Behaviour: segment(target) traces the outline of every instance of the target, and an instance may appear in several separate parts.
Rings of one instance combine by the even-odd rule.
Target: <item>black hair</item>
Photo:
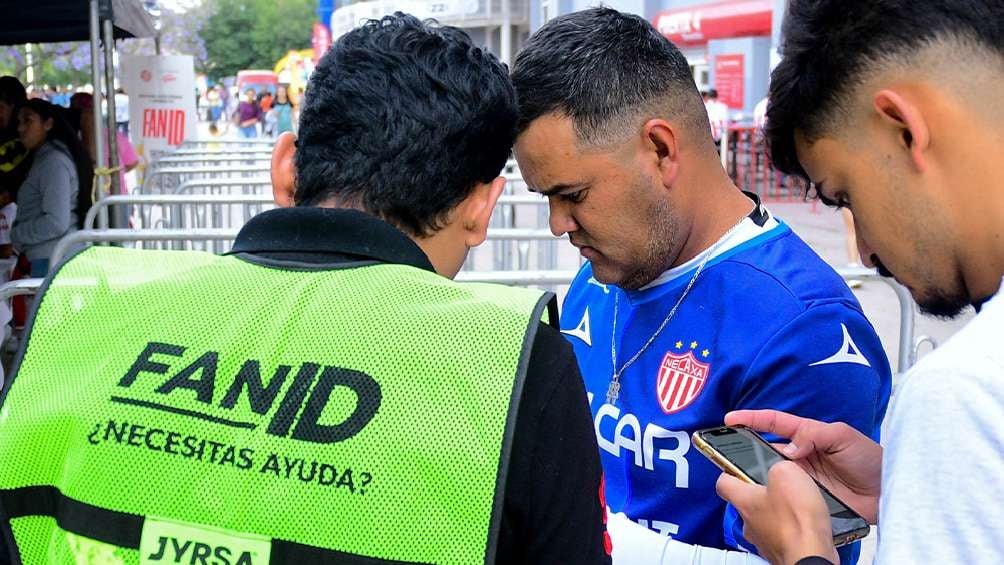
[[[717,99],[719,95],[717,90],[712,88],[712,89],[708,90],[708,96],[712,99]]]
[[[0,100],[15,107],[22,105],[27,100],[25,87],[15,76],[0,76]]]
[[[77,131],[71,124],[64,109],[41,99],[30,99],[21,107],[33,112],[38,115],[44,120],[52,119],[54,125],[48,132],[46,137],[47,141],[59,141],[65,145],[76,168],[78,179],[78,191],[74,210],[77,215],[78,227],[83,228],[84,219],[93,202],[92,197],[92,188],[94,168],[90,158],[77,136]]]
[[[808,179],[796,156],[794,136],[798,130],[811,142],[834,129],[834,121],[851,92],[880,61],[901,59],[917,53],[927,46],[941,39],[953,39],[971,42],[1004,56],[1004,0],[791,0],[782,31],[781,61],[771,75],[765,135],[774,168]]]
[[[0,101],[12,106],[12,111],[10,120],[5,129],[0,131],[0,135],[7,137],[17,137],[17,109],[27,101],[25,86],[15,76],[7,76],[0,76]]]
[[[686,59],[675,45],[663,36],[644,18],[601,7],[567,14],[551,20],[531,36],[515,59],[512,76],[519,100],[520,132],[542,115],[556,113],[572,118],[580,141],[606,143],[610,126],[625,127],[625,112],[658,106],[663,118],[679,120],[697,131],[710,130],[704,106]]]
[[[371,21],[340,37],[320,61],[308,83],[300,118],[296,157],[296,205],[313,206],[333,199],[345,205],[357,206],[392,223],[413,236],[423,236],[442,228],[449,212],[468,196],[476,184],[491,182],[503,169],[515,136],[517,113],[514,92],[504,65],[487,51],[474,45],[465,31],[400,13]]]

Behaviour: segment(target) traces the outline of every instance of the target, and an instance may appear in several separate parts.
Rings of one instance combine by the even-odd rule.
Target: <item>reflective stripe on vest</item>
[[[480,563],[494,560],[511,432],[533,336],[551,295],[527,289],[458,283],[413,267],[383,264],[341,269],[294,271],[201,252],[145,251],[100,247],[86,250],[60,268],[41,297],[15,376],[4,392],[0,418],[0,499],[25,564],[128,564],[181,563],[208,565],[283,563]]]

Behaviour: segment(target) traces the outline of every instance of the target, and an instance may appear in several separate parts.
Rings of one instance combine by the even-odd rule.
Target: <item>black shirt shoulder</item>
[[[507,479],[497,561],[501,564],[538,563],[610,564],[609,543],[605,527],[605,508],[601,500],[602,471],[584,386],[572,348],[556,329],[541,322],[532,346],[524,390],[519,404]]]

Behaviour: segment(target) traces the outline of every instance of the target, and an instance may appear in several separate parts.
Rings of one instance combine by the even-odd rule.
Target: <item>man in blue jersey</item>
[[[725,413],[738,408],[775,408],[826,421],[843,421],[876,438],[890,392],[890,368],[878,338],[846,284],[804,242],[760,204],[755,195],[739,191],[720,166],[701,99],[682,53],[643,19],[601,7],[555,18],[533,35],[517,57],[512,74],[520,105],[520,131],[514,151],[529,188],[550,198],[550,226],[555,235],[566,234],[588,261],[572,284],[564,304],[561,327],[575,350],[586,385],[605,474],[616,560],[630,563],[713,560],[730,563],[753,562],[756,558],[732,550],[749,550],[738,514],[714,494],[719,473],[690,443],[693,430],[720,425]],[[845,548],[842,558],[849,562],[856,558],[856,548]]]

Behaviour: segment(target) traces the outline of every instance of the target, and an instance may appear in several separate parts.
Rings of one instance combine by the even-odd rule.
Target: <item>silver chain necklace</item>
[[[739,227],[756,208],[755,202],[754,207],[746,214],[721,237],[715,243],[698,265],[694,274],[683,292],[671,310],[648,340],[618,371],[617,367],[616,334],[616,328],[619,300],[619,294],[615,293],[615,298],[611,342],[611,353],[613,373],[608,389],[606,397],[608,403],[615,405],[618,398],[621,385],[620,377],[651,345],[673,317],[684,299],[692,288],[707,263],[717,250]]]

